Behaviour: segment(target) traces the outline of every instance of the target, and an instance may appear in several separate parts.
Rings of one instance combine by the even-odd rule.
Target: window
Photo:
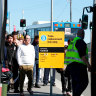
[[[65,29],[63,28],[55,28],[54,31],[65,31]]]
[[[32,29],[31,32],[31,34],[32,32],[31,37],[34,38],[34,29]]]
[[[38,35],[38,29],[34,29],[34,36]]]
[[[72,28],[71,31],[71,33],[75,34],[76,36],[76,34],[80,28]]]
[[[31,30],[29,30],[31,29],[27,30],[27,36],[28,34],[31,38]]]
[[[51,28],[46,28],[46,31],[51,31]]]

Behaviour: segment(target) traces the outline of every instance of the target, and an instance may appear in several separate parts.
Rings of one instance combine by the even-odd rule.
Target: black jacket
[[[8,44],[10,43],[6,43],[7,53],[7,57],[8,63],[9,65],[13,65],[13,60],[16,56],[16,45],[15,47],[14,43],[10,45]]]

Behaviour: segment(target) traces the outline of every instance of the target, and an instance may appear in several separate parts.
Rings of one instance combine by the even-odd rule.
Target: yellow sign
[[[52,31],[47,31],[43,32],[45,31],[40,31],[39,34],[39,68],[64,68],[64,32],[62,31],[50,32]]]

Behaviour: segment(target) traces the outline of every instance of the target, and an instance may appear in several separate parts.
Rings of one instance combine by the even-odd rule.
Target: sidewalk
[[[50,96],[50,84],[49,82],[47,86],[43,86],[43,83],[40,83],[41,88],[37,88],[33,87],[32,89],[34,93],[33,92],[33,96]],[[57,74],[56,79],[55,81],[56,85],[57,86],[53,87],[53,95],[51,96],[63,96],[62,93],[62,89],[61,84],[60,77],[57,73],[56,76]],[[91,92],[90,91],[91,86],[90,73],[88,73],[89,77],[89,82],[88,86],[84,92],[83,92],[81,96],[90,96]],[[30,96],[28,92],[27,91],[27,85],[25,82],[24,92],[25,96]],[[8,95],[6,96],[21,96],[18,94],[12,93],[8,93]],[[24,81],[29,82],[27,80]]]
[[[37,88],[33,87],[32,91],[33,89],[33,95],[31,96],[50,96],[50,82],[47,86],[43,86],[43,85],[44,84],[40,83],[41,88]],[[53,86],[53,95],[51,96],[63,96],[61,90],[55,86],[54,88]],[[25,84],[24,88],[24,92],[25,96],[30,96],[30,95],[27,91],[27,86]],[[18,94],[12,93],[8,93],[8,95],[6,96],[19,96],[19,92]]]

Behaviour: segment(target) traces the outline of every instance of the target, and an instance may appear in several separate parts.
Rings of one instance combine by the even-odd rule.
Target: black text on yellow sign
[[[64,32],[63,31],[57,32],[52,32],[46,31],[48,32],[44,31],[46,32],[42,31],[44,32],[39,32],[39,67],[42,68],[64,68]]]

